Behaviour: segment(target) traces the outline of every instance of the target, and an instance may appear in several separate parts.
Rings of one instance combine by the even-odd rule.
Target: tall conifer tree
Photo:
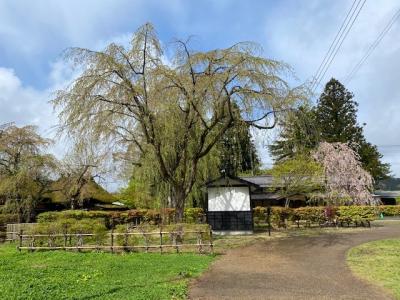
[[[328,142],[335,142],[348,143],[352,149],[356,151],[360,157],[363,168],[369,172],[377,182],[378,181],[388,177],[390,172],[389,165],[381,161],[382,156],[379,152],[376,146],[366,141],[363,132],[363,127],[358,124],[357,119],[358,103],[353,99],[354,95],[345,88],[344,85],[337,80],[332,78],[326,85],[324,90],[319,99],[315,112],[315,117],[317,125],[320,130],[321,140]]]
[[[299,153],[306,153],[317,146],[320,142],[325,141],[331,143],[347,143],[359,155],[363,168],[369,172],[376,182],[389,177],[390,170],[389,165],[381,161],[382,157],[376,146],[366,141],[363,131],[363,127],[357,122],[358,103],[353,99],[354,95],[344,87],[345,86],[333,77],[326,85],[324,90],[320,97],[316,107],[312,108],[302,107],[289,115],[281,124],[282,130],[279,137],[276,142],[269,147],[270,152],[276,161],[288,158],[292,158]]]

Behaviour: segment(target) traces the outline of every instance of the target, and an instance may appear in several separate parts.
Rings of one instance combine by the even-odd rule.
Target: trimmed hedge
[[[380,206],[380,213],[381,213],[385,216],[400,216],[400,205],[389,205],[387,206]]]
[[[118,224],[135,223],[137,224],[143,222],[149,223],[155,225],[162,223],[162,219],[167,224],[174,222],[175,209],[167,208],[162,210],[146,209],[137,209],[120,212],[92,211],[70,210],[56,212],[47,212],[37,215],[37,222],[42,223],[51,222],[55,222],[61,219],[72,219],[76,220],[93,219],[100,219],[104,220],[104,224],[109,228],[113,227]],[[203,208],[186,208],[184,214],[184,223],[199,223],[203,222],[204,216]]]
[[[321,224],[326,222],[345,223],[367,223],[376,219],[380,216],[381,212],[385,216],[400,216],[400,206],[395,205],[391,206],[350,206],[328,207],[305,207],[295,208],[275,207],[271,207],[271,223],[280,227],[285,226],[288,221],[296,222],[303,221],[307,223],[305,224],[316,223]],[[266,216],[267,208],[263,207],[257,207],[253,209],[254,220],[256,224],[266,221]]]
[[[338,208],[337,217],[339,222],[354,223],[365,222],[363,221],[369,222],[374,220],[378,218],[379,212],[380,212],[379,207],[369,206],[342,206]]]

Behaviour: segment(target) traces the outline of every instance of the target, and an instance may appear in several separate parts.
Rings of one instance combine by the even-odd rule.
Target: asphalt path
[[[346,254],[349,249],[355,246],[369,241],[390,238],[400,238],[400,227],[398,223],[387,221],[384,226],[348,233],[328,233],[315,236],[298,236],[260,242],[243,248],[232,249],[215,261],[208,271],[190,285],[189,299],[335,299],[393,299],[386,291],[354,276],[346,264]]]

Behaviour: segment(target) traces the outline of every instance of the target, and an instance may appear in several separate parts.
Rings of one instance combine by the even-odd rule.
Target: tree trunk
[[[176,186],[172,188],[172,199],[173,205],[175,209],[175,222],[180,224],[183,220],[184,214],[185,198],[185,191],[183,187],[179,186]]]

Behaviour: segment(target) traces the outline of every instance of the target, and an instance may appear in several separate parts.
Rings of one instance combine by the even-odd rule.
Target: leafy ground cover
[[[393,239],[391,240],[382,240],[366,243],[351,249],[348,254],[347,260],[350,267],[356,275],[373,283],[384,287],[391,291],[396,298],[396,299],[400,299],[400,239]]]
[[[108,253],[79,253],[59,251],[39,252],[30,253],[25,251],[19,253],[13,245],[0,245],[0,291],[1,299],[158,299],[185,299],[189,278],[195,277],[205,270],[212,261],[214,256],[191,254],[168,254],[164,255],[153,253],[112,254]]]

